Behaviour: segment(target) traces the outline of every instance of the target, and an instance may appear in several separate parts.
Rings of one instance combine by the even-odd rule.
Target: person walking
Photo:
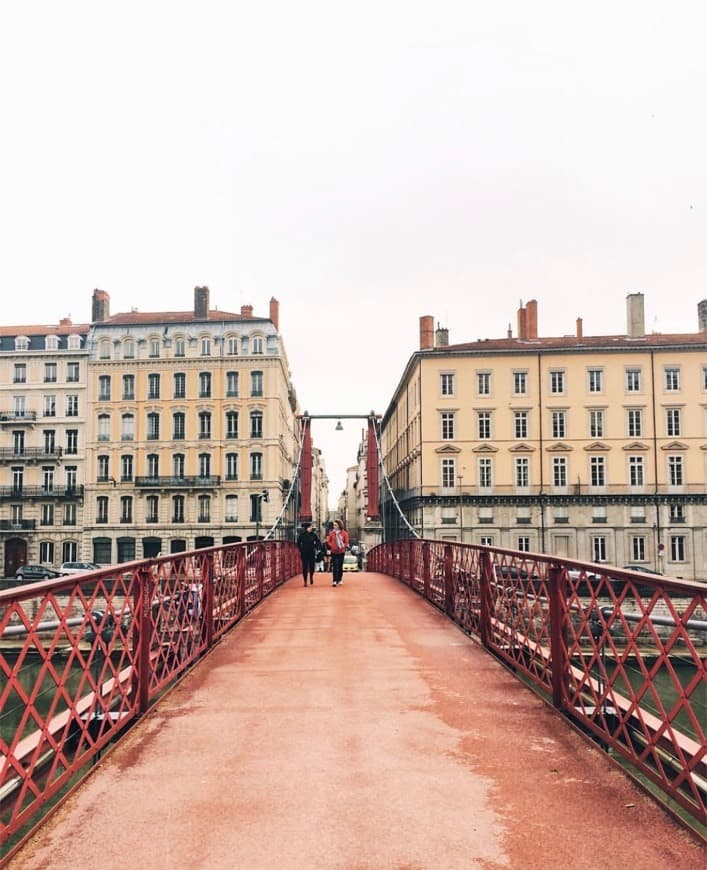
[[[320,546],[320,542],[311,522],[306,522],[297,539],[297,545],[299,549],[302,563],[302,569],[304,584],[306,588],[309,579],[309,585],[313,585],[313,576],[315,568],[315,554]]]
[[[327,536],[326,542],[331,554],[332,570],[333,577],[332,586],[338,586],[343,581],[343,565],[344,555],[349,544],[349,537],[340,520],[334,520],[333,528]]]

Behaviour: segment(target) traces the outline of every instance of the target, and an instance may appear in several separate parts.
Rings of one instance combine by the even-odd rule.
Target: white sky
[[[645,292],[647,329],[668,332],[697,330],[697,302],[707,296],[707,7],[703,0],[493,0],[406,0],[211,2],[42,2],[2,4],[0,12],[0,309],[3,323],[55,322],[63,315],[87,323],[93,287],[109,291],[112,311],[191,309],[194,285],[208,284],[213,306],[236,312],[245,302],[266,316],[271,295],[281,302],[281,325],[301,406],[313,413],[383,413],[419,336],[418,316],[429,313],[449,328],[451,343],[504,335],[521,299],[538,298],[541,335],[570,334],[579,315],[587,334],[623,333],[627,292]],[[365,422],[349,421],[340,434],[329,421],[314,425],[314,440],[325,452],[335,502]]]

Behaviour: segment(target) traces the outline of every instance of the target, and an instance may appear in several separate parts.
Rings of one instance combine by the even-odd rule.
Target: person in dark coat
[[[306,588],[309,579],[309,584],[313,586],[313,577],[315,569],[315,561],[316,553],[322,545],[316,533],[311,522],[306,522],[298,537],[297,542],[301,557],[304,585]]]

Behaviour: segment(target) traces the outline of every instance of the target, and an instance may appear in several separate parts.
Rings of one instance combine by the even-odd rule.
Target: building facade
[[[0,422],[0,457],[5,468],[1,513],[5,575],[13,574],[16,565],[35,560],[47,565],[80,558],[108,565],[166,553],[261,537],[282,512],[298,456],[297,401],[279,328],[279,305],[272,298],[268,317],[254,316],[252,306],[243,306],[237,315],[210,308],[207,287],[196,287],[191,311],[110,313],[110,298],[104,291],[94,290],[91,325],[3,329],[0,351],[4,414]],[[295,499],[278,527],[278,536],[291,536],[295,521]]]
[[[382,422],[382,450],[392,487],[410,524],[423,536],[553,554],[616,565],[633,564],[689,579],[707,579],[707,301],[699,304],[697,332],[674,335],[645,334],[642,293],[627,297],[627,333],[619,336],[584,336],[580,319],[573,337],[539,338],[535,300],[518,310],[518,337],[449,345],[446,330],[434,330],[432,317],[420,318],[420,349],[411,358]],[[390,498],[383,496],[386,537],[406,534]]]

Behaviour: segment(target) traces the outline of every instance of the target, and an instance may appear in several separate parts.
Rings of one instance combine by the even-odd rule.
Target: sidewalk
[[[698,845],[559,717],[436,610],[394,580],[377,574],[347,574],[341,587],[331,588],[331,575],[315,575],[315,586],[304,589],[301,578],[293,578],[240,624],[102,763],[94,774],[11,864],[12,868],[140,867],[161,868],[341,868],[345,870],[487,868],[704,868],[704,854]]]

